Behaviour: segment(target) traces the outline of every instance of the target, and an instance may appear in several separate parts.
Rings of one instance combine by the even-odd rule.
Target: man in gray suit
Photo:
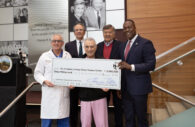
[[[86,10],[84,14],[84,18],[87,25],[87,29],[90,30],[97,30],[102,29],[105,24],[105,12],[106,14],[105,8],[105,4],[104,0],[92,0],[91,2],[92,6],[89,6]]]

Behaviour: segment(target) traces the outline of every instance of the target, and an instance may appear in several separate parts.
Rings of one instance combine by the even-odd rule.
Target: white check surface
[[[121,87],[121,71],[117,66],[120,61],[121,60],[114,60],[108,59],[110,60],[104,59],[80,59],[78,58],[66,59],[57,58],[52,60],[52,81],[55,85],[66,86],[72,85],[76,87],[98,88],[120,89]]]

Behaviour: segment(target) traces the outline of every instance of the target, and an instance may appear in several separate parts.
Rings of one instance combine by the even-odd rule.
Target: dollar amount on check
[[[118,67],[118,62],[119,64],[120,60],[116,60],[98,59],[73,59],[75,58],[69,59],[65,59],[57,58],[52,60],[52,81],[55,85],[66,86],[72,85],[76,87],[96,88],[103,88],[116,89],[120,89],[121,87],[121,71]]]

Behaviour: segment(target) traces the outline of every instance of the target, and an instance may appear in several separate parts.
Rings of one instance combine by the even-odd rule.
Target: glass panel
[[[194,51],[195,45],[195,41],[192,37],[192,39],[181,44],[170,50],[159,58],[157,60],[157,67],[155,71],[151,73],[152,77],[152,82],[155,84],[172,92],[193,102],[194,104],[195,100],[195,91],[194,93],[195,85],[195,49]],[[188,105],[175,97],[172,96],[153,87],[153,91],[149,96],[149,103],[148,109],[149,113],[152,113],[152,119],[156,118],[157,120],[157,116],[154,116],[154,112],[159,112],[159,113],[165,109],[170,117],[171,116],[184,111],[191,107],[192,106]],[[173,109],[168,109],[171,108]]]
[[[195,58],[195,52],[194,52],[164,67],[152,73],[153,83],[154,83],[173,92],[174,92],[177,94],[184,95],[189,94],[193,94],[193,89],[195,89]]]
[[[163,55],[159,57],[161,58],[157,58],[157,63],[156,68],[164,64],[165,64],[170,61],[190,51],[194,49],[195,47],[195,39],[193,38],[189,40],[183,43],[182,43],[176,47],[172,49],[171,49],[163,54]]]

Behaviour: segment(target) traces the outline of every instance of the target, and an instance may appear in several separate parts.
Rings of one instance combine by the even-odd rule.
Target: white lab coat
[[[69,92],[69,88],[64,86],[60,86],[48,87],[48,86],[43,84],[44,80],[48,80],[51,81],[52,69],[52,59],[57,57],[53,54],[52,50],[49,51],[44,53],[40,56],[40,57],[38,61],[34,72],[34,79],[42,85],[42,90],[41,109],[41,118],[44,119],[59,119],[69,117],[70,103]],[[71,58],[71,56],[68,52],[64,51],[63,52],[63,58]]]

